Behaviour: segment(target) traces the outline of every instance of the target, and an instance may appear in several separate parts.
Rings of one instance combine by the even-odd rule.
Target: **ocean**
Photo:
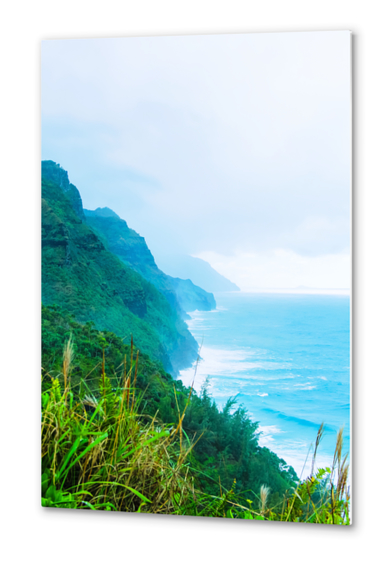
[[[259,422],[259,445],[268,447],[295,469],[299,476],[307,476],[311,465],[311,445],[315,440],[320,423],[325,422],[325,432],[318,451],[317,466],[331,466],[337,430],[344,426],[344,450],[349,452],[350,440],[350,298],[346,295],[248,293],[215,293],[218,308],[212,312],[190,312],[189,328],[201,347],[201,359],[198,364],[193,386],[198,393],[207,379],[209,384],[209,391],[220,409],[232,395],[247,409],[252,419]],[[187,387],[192,384],[195,367],[180,372],[180,378]]]

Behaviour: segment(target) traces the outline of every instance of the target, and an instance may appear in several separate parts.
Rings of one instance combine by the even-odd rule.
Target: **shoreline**
[[[205,342],[202,346],[193,388],[199,393],[204,382],[209,378],[209,393],[220,410],[230,396],[237,396],[238,404],[243,404],[248,411],[251,419],[260,422],[259,431],[264,432],[259,438],[259,445],[272,451],[295,469],[299,477],[304,467],[304,476],[308,475],[311,468],[313,444],[315,439],[316,416],[308,414],[312,407],[307,405],[307,410],[299,416],[291,405],[290,400],[300,399],[305,406],[305,393],[311,390],[310,401],[317,399],[315,394],[321,385],[328,401],[335,390],[336,376],[332,370],[335,366],[325,363],[324,367],[332,376],[309,363],[310,377],[305,374],[280,352],[278,357],[273,356],[273,351],[266,347],[266,343],[260,340],[263,349],[248,343],[241,348],[241,338],[230,336],[228,329],[223,342],[213,336],[221,326],[231,324],[227,314],[230,302],[231,313],[236,322],[241,320],[237,315],[238,307],[232,306],[234,299],[240,299],[248,306],[246,298],[261,294],[240,292],[235,294],[229,293],[224,301],[218,302],[216,310],[206,312],[194,311],[188,323],[189,329],[200,345]],[[318,452],[316,466],[320,468],[331,466],[336,432],[339,427],[332,417],[328,418],[323,446]],[[192,386],[196,364],[190,368],[180,371],[178,378],[186,386]],[[350,452],[350,436],[346,436],[344,450]],[[282,398],[278,398],[283,392],[285,401],[283,410]],[[331,409],[336,414],[336,405]],[[347,366],[339,364],[339,369]],[[327,295],[331,296],[345,296],[349,295]],[[317,380],[308,381],[312,377]],[[328,379],[321,374],[327,374]]]

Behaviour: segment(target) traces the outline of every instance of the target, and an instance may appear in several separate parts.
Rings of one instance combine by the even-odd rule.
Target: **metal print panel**
[[[48,507],[344,525],[351,524],[350,447],[351,117],[351,35],[347,31],[66,40],[45,41],[42,45],[42,505]]]

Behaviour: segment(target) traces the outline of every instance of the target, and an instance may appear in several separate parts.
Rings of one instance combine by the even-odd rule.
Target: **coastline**
[[[307,458],[310,446],[315,440],[316,432],[321,421],[319,411],[316,415],[310,402],[315,400],[315,407],[320,404],[321,415],[326,417],[326,430],[317,458],[317,467],[331,466],[336,434],[341,425],[336,411],[338,407],[334,393],[341,389],[343,397],[349,396],[345,387],[336,387],[346,383],[347,378],[346,365],[340,373],[335,372],[335,362],[319,365],[320,358],[314,359],[312,364],[305,364],[298,354],[290,358],[289,350],[285,353],[276,354],[273,349],[268,349],[268,341],[262,341],[256,346],[241,344],[240,332],[247,328],[242,327],[231,335],[226,328],[229,313],[238,324],[238,306],[228,312],[226,301],[243,303],[247,307],[258,299],[260,303],[277,302],[289,306],[300,301],[313,304],[317,300],[323,303],[336,303],[342,308],[348,300],[326,299],[323,295],[323,300],[316,294],[306,299],[310,293],[296,294],[239,293],[235,295],[230,293],[216,300],[221,302],[213,312],[194,312],[187,325],[201,347],[201,359],[198,363],[193,387],[198,393],[208,377],[209,383],[209,392],[220,409],[230,396],[236,396],[239,403],[246,407],[252,419],[259,422],[259,444],[270,449],[294,468],[299,476],[311,468],[311,455]],[[180,372],[179,378],[185,386],[192,386],[196,365]],[[348,419],[347,408],[345,404],[338,409],[342,419]],[[320,353],[327,363],[325,341]],[[348,430],[346,430],[345,449],[350,449]],[[317,341],[311,342],[311,353],[316,353]],[[286,335],[278,326],[280,340]],[[220,332],[220,339],[216,339],[217,328]],[[319,334],[315,334],[316,340],[320,339]],[[263,335],[263,325],[259,328]],[[335,377],[341,377],[341,383]]]

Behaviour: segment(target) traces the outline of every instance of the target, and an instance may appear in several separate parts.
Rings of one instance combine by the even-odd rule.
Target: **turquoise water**
[[[239,402],[245,406],[254,420],[260,422],[259,444],[270,448],[295,468],[300,476],[311,443],[315,440],[319,424],[324,421],[326,429],[319,451],[318,465],[327,467],[333,454],[337,430],[344,425],[344,447],[349,451],[350,403],[350,301],[348,296],[300,294],[280,294],[220,293],[216,295],[217,311],[191,313],[192,319],[188,321],[189,328],[201,346],[201,356],[194,382],[195,388],[198,392],[207,377],[210,383],[210,391],[219,406],[223,406],[230,396],[237,396]],[[194,369],[188,369],[180,373],[181,380],[188,386],[193,381]]]

